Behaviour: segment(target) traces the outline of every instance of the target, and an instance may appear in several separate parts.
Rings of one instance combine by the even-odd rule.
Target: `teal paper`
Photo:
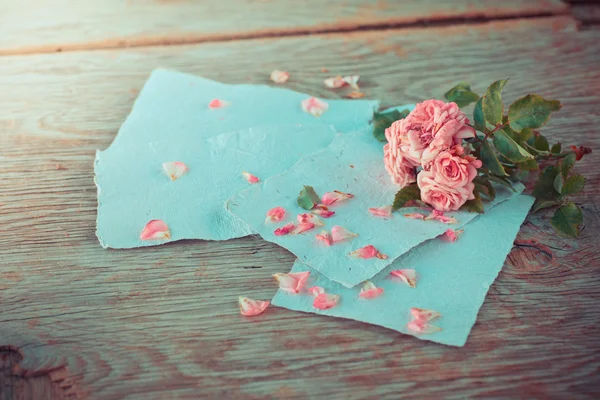
[[[263,185],[253,186],[233,197],[228,204],[229,210],[245,222],[266,240],[276,243],[294,253],[298,258],[329,278],[347,287],[352,287],[374,276],[398,257],[417,245],[442,233],[450,227],[457,229],[466,224],[478,214],[461,211],[446,214],[457,219],[458,223],[451,226],[437,221],[426,221],[404,218],[401,211],[388,218],[375,217],[367,209],[391,204],[399,187],[392,183],[384,167],[382,145],[365,131],[352,134],[338,135],[327,149],[305,157],[284,173],[266,180]],[[337,213],[332,217],[324,220],[326,227],[319,227],[299,235],[275,236],[274,229],[290,221],[296,222],[296,216],[307,211],[297,206],[297,197],[303,185],[312,185],[319,195],[337,190],[354,194],[355,198],[330,206]],[[316,240],[315,236],[323,229],[330,230],[335,224],[360,235],[353,239],[327,246]],[[348,256],[350,252],[367,245],[374,245],[387,259],[361,259]],[[278,225],[264,221],[267,210],[280,205],[288,211],[288,218]],[[504,187],[498,187],[495,202],[487,205],[485,210],[523,190],[523,185],[516,185],[516,193]]]
[[[454,346],[463,346],[465,343],[489,288],[497,277],[522,223],[534,201],[532,197],[521,195],[499,204],[464,227],[464,233],[456,242],[450,243],[435,239],[423,243],[398,259],[370,281],[384,289],[383,295],[370,300],[357,298],[361,286],[349,288],[332,281],[307,265],[297,260],[290,272],[311,271],[308,286],[322,286],[327,293],[342,295],[336,307],[324,311],[315,309],[312,304],[313,298],[310,294],[293,295],[279,289],[272,302],[273,305],[294,310],[356,320],[388,328],[426,340]],[[410,319],[410,307],[430,309],[440,312],[442,317],[430,323],[443,329],[438,333],[417,335],[405,328]],[[389,279],[390,270],[413,268],[418,274],[416,288],[412,288],[400,281]]]

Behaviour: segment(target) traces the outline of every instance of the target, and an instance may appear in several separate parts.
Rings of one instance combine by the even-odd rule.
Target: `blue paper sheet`
[[[382,145],[365,131],[351,134],[338,135],[327,149],[305,157],[287,171],[239,193],[228,202],[229,210],[248,224],[266,240],[276,243],[294,253],[298,258],[329,278],[347,287],[352,287],[374,276],[398,257],[417,245],[442,233],[450,227],[456,229],[468,223],[478,214],[463,211],[446,213],[459,221],[451,226],[437,221],[426,221],[404,218],[401,213],[395,213],[389,218],[374,217],[367,209],[391,204],[399,187],[392,183],[384,168]],[[273,230],[287,222],[295,222],[298,214],[308,212],[297,205],[297,197],[303,185],[312,185],[319,195],[337,190],[354,194],[354,198],[330,207],[337,213],[333,217],[323,220],[326,225],[299,235],[276,236]],[[323,229],[330,230],[335,224],[359,235],[355,238],[328,246],[316,240],[315,236]],[[350,252],[367,245],[372,245],[389,258],[385,259],[372,258],[366,259],[348,257]],[[265,221],[266,211],[278,206],[282,207],[288,211],[288,218],[277,225]],[[515,185],[515,192],[503,187],[498,187],[495,201],[485,205],[486,210],[522,191],[523,185]]]
[[[279,289],[272,302],[273,305],[294,310],[356,320],[388,328],[423,339],[454,346],[463,346],[465,343],[489,288],[497,277],[521,225],[534,201],[532,197],[521,195],[499,204],[464,227],[464,233],[454,244],[437,239],[432,239],[416,247],[398,259],[370,281],[385,291],[375,299],[362,299],[357,297],[361,287],[348,288],[333,281],[298,260],[290,272],[311,271],[308,286],[322,286],[328,293],[341,295],[340,302],[336,307],[323,311],[315,309],[312,304],[314,298],[309,294],[293,295]],[[409,310],[413,307],[424,308],[440,312],[442,317],[430,323],[442,329],[437,333],[417,335],[405,328],[411,319]],[[389,278],[390,270],[413,268],[417,273],[417,284],[415,288]]]

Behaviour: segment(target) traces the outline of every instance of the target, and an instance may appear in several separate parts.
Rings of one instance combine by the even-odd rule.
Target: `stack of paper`
[[[433,310],[442,315],[434,321],[436,329],[417,337],[450,345],[463,346],[489,287],[499,272],[533,200],[520,194],[524,187],[499,188],[495,201],[487,205],[484,215],[464,212],[447,213],[458,221],[450,227],[464,230],[464,234],[454,243],[443,242],[440,237],[449,226],[439,221],[408,219],[398,212],[386,217],[373,216],[367,209],[389,205],[399,188],[391,182],[383,166],[382,144],[373,138],[369,124],[379,103],[371,101],[341,100],[328,101],[329,109],[318,118],[302,110],[300,102],[311,96],[291,91],[251,85],[227,85],[180,73],[159,70],[154,72],[141,93],[130,115],[110,148],[97,154],[95,166],[98,201],[97,234],[104,247],[127,248],[157,244],[182,239],[224,240],[256,233],[294,253],[298,257],[292,272],[311,271],[307,287],[320,286],[328,293],[341,295],[339,305],[326,310],[316,310],[310,293],[290,294],[279,290],[273,301],[274,306],[358,320],[415,335],[407,326],[411,320],[411,307]],[[297,203],[298,194],[304,185],[311,185],[320,195],[337,190],[354,194],[353,198],[330,207],[336,215],[320,219],[325,225],[300,234],[277,236],[275,230],[305,212]],[[149,220],[162,220],[168,225],[170,238],[160,241],[140,240],[140,232]],[[328,246],[315,238],[321,230],[330,231],[336,225],[355,233],[356,237]],[[181,160],[189,170],[176,181],[171,181],[162,170],[162,163]],[[415,269],[417,282],[415,288],[391,278],[390,271],[401,269]],[[350,257],[349,253],[371,244],[387,257],[365,259]],[[377,298],[365,299],[358,296],[365,280],[384,290]],[[265,220],[266,213],[275,206],[286,209],[286,218],[276,223]],[[229,103],[227,107],[212,109],[207,106],[214,98]],[[258,177],[259,183],[249,183],[241,174],[246,171]]]

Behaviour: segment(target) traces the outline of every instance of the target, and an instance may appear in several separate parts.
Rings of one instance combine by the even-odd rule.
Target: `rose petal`
[[[240,313],[245,316],[255,316],[260,314],[264,312],[271,302],[269,301],[253,300],[246,297],[241,296],[238,298],[239,304]]]
[[[335,212],[334,211],[330,211],[326,206],[322,205],[317,205],[311,212],[324,218],[329,218],[335,214]]]
[[[315,225],[313,226],[323,226],[325,225],[323,221],[316,215],[314,214],[305,213],[303,214],[299,214],[297,217],[298,221],[302,224],[303,223],[311,223]]]
[[[325,243],[327,246],[331,246],[333,243],[332,237],[328,231],[324,230],[320,233],[321,234],[316,235],[316,239],[321,241]]]
[[[464,231],[463,229],[455,230],[451,229],[447,229],[444,233],[442,237],[442,240],[450,242],[455,242],[460,236]]]
[[[161,220],[152,220],[147,223],[140,235],[140,240],[167,240],[171,238],[170,232],[168,226]]]
[[[354,196],[355,195],[349,193],[345,193],[335,190],[337,191],[332,192],[328,192],[324,194],[321,200],[323,205],[328,206],[338,202],[353,198]]]
[[[282,207],[278,206],[278,207],[273,208],[267,212],[266,217],[266,222],[278,222],[284,219],[286,214],[286,210]]]
[[[353,91],[348,94],[347,95],[346,97],[353,99],[357,99],[365,97],[365,93],[357,91]]]
[[[371,214],[375,216],[386,217],[390,217],[392,212],[393,207],[390,205],[391,206],[387,206],[375,208],[370,208],[368,209]]]
[[[188,170],[187,166],[183,162],[177,161],[172,162],[167,162],[162,164],[163,169],[167,176],[173,181],[177,180],[180,177]]]
[[[399,270],[394,270],[390,272],[391,277],[392,276],[400,279],[407,284],[412,288],[416,288],[416,271],[413,269],[401,269]]]
[[[305,222],[307,223],[300,223],[291,233],[292,235],[299,234],[303,233],[314,228],[315,226],[315,224],[310,222]]]
[[[210,101],[208,105],[208,108],[213,109],[222,108],[231,105],[231,103],[229,102],[218,99],[214,99]]]
[[[293,231],[295,228],[295,224],[290,222],[283,226],[275,230],[274,233],[277,236],[281,236],[286,235]]]
[[[308,290],[312,295],[316,297],[317,296],[325,293],[325,291],[322,287],[316,286],[309,288]]]
[[[326,87],[331,88],[339,88],[347,84],[347,83],[342,76],[337,76],[328,78],[324,80],[324,83]]]
[[[420,213],[408,213],[403,215],[404,217],[414,219],[425,219],[425,215]]]
[[[377,297],[383,293],[383,288],[377,288],[372,282],[368,281],[366,281],[360,291],[359,296],[360,297],[364,299],[371,299]]]
[[[373,245],[368,245],[349,253],[349,256],[359,258],[367,259],[375,257],[381,259],[388,259],[387,255],[380,253]]]
[[[289,79],[290,75],[287,71],[273,70],[270,76],[270,79],[274,82],[279,84],[284,83]]]
[[[325,310],[333,307],[337,305],[339,301],[340,296],[331,294],[324,293],[316,296],[313,302],[314,307],[321,310]]]
[[[441,313],[437,312],[437,311],[420,308],[411,308],[410,311],[414,319],[428,322],[436,319],[440,317],[441,317]]]
[[[301,102],[302,109],[307,112],[314,116],[318,117],[328,110],[329,104],[321,100],[314,97],[311,97],[306,99]]]
[[[359,75],[352,75],[350,76],[346,76],[342,78],[343,81],[349,85],[355,91],[359,91],[359,88],[357,83],[360,77]]]
[[[304,287],[309,276],[310,272],[305,270],[304,272],[283,274],[281,273],[274,274],[273,276],[278,282],[281,289],[288,292],[296,294],[300,293]]]
[[[443,212],[434,209],[428,216],[423,219],[428,220],[437,220],[444,223],[449,224],[453,224],[458,223],[456,219],[452,217],[445,216]]]
[[[412,331],[419,334],[429,334],[441,331],[442,329],[436,326],[428,324],[426,321],[419,320],[415,320],[413,321],[412,321],[407,324],[407,328]]]
[[[357,236],[358,236],[358,234],[351,232],[340,226],[333,226],[331,230],[332,238],[332,239],[334,243],[353,238]]]
[[[247,181],[252,184],[258,183],[259,182],[259,178],[247,172],[242,172],[242,174]]]

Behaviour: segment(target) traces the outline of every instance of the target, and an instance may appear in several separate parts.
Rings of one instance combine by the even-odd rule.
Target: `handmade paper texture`
[[[423,339],[454,346],[463,346],[465,343],[489,288],[497,277],[522,223],[534,201],[532,197],[521,195],[499,204],[465,226],[463,235],[454,243],[444,242],[438,238],[430,240],[416,247],[398,259],[371,280],[376,286],[384,289],[383,295],[373,299],[362,299],[357,297],[361,286],[349,288],[332,281],[316,270],[297,260],[291,272],[311,271],[308,286],[321,286],[329,293],[342,295],[336,307],[323,311],[315,309],[312,304],[313,298],[309,293],[295,295],[279,290],[272,301],[273,305],[299,311],[315,313],[360,321],[388,328]],[[411,319],[409,310],[412,306],[441,312],[442,318],[430,322],[443,330],[437,333],[417,335],[405,327]],[[389,279],[390,270],[413,268],[417,273],[417,288],[412,288],[400,281]],[[428,221],[418,221],[424,225]]]
[[[368,212],[369,207],[379,207],[391,204],[399,187],[391,182],[383,164],[382,144],[363,131],[352,134],[338,135],[327,149],[305,157],[287,171],[246,190],[233,197],[228,203],[229,210],[245,222],[266,240],[276,243],[294,253],[298,258],[329,278],[347,287],[352,287],[374,276],[398,257],[423,241],[436,237],[450,227],[457,229],[474,219],[478,214],[461,211],[446,214],[457,219],[458,223],[451,226],[437,221],[426,221],[404,218],[401,211],[388,218],[375,217]],[[296,216],[307,211],[297,205],[297,196],[304,185],[311,185],[319,195],[337,190],[354,194],[354,198],[330,207],[337,213],[332,217],[324,220],[326,227],[319,227],[299,235],[275,236],[274,229],[288,222],[296,222]],[[315,236],[323,229],[330,230],[335,224],[359,235],[355,238],[328,246],[316,240]],[[372,258],[364,259],[349,257],[350,252],[367,245],[372,245],[389,258],[385,259]],[[264,221],[268,210],[278,205],[288,210],[288,218],[277,224]],[[486,205],[486,211],[496,204],[513,196],[524,189],[522,185],[517,185],[514,192],[504,187],[498,187],[495,202]]]
[[[127,248],[160,244],[165,241],[141,241],[139,236],[146,223],[154,219],[163,220],[168,226],[172,236],[171,240],[192,239],[224,240],[248,235],[252,232],[248,226],[225,210],[224,204],[228,197],[252,185],[242,176],[242,172],[250,172],[262,180],[284,171],[300,158],[328,146],[335,134],[331,126],[313,124],[309,125],[285,125],[270,127],[258,127],[219,135],[206,139],[191,140],[185,143],[173,140],[152,140],[129,146],[123,144],[113,145],[109,151],[97,153],[95,165],[96,182],[98,189],[98,205],[97,235],[104,247]],[[162,169],[162,163],[170,161],[183,161],[190,169],[176,181],[171,181]]]

